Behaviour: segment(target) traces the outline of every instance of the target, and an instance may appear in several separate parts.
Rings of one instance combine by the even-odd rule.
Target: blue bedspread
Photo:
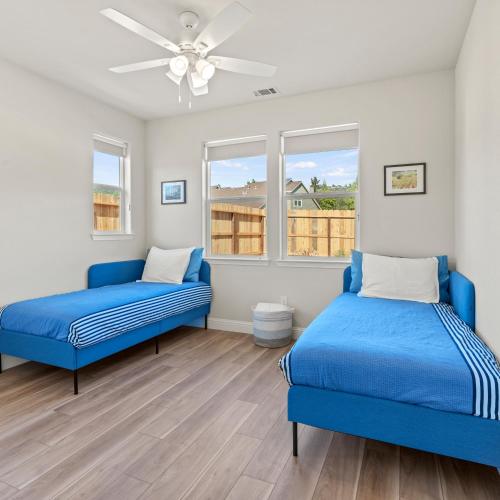
[[[345,293],[332,302],[308,327],[288,354],[281,360],[280,365],[289,383],[368,396],[424,406],[440,410],[477,415],[495,419],[500,418],[500,407],[498,386],[500,382],[500,371],[493,355],[479,339],[453,312],[451,305],[436,305],[413,302],[359,297],[355,294]],[[467,352],[472,353],[474,360],[467,360]]]
[[[62,341],[68,341],[79,348],[94,344],[128,331],[195,308],[209,303],[211,299],[211,287],[203,282],[189,282],[178,285],[159,283],[132,282],[126,284],[107,286],[18,302],[7,306],[0,313],[0,329],[48,337]]]

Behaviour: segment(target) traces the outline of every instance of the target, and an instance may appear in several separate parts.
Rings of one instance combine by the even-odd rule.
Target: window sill
[[[101,241],[124,240],[130,240],[135,238],[135,234],[131,233],[123,233],[109,234],[91,233],[91,238],[96,241]]]
[[[319,260],[308,259],[280,259],[275,262],[278,267],[315,268],[327,268],[344,269],[352,264],[350,260],[324,260],[318,259]]]
[[[326,268],[331,268],[344,269],[352,264],[350,260],[329,260],[295,259],[286,259],[270,260],[269,258],[235,257],[208,257],[204,258],[212,265],[255,266],[268,266],[272,263],[274,263],[279,267]]]
[[[256,266],[267,266],[270,264],[270,260],[268,258],[236,257],[206,257],[206,259],[210,264],[217,265]]]

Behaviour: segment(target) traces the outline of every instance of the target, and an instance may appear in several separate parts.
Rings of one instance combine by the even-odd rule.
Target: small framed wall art
[[[384,196],[417,194],[426,194],[426,163],[421,163],[414,163],[394,165],[388,165],[384,166]]]
[[[178,181],[166,181],[161,183],[161,202],[163,205],[178,204],[182,204],[186,203],[186,180],[180,180]]]

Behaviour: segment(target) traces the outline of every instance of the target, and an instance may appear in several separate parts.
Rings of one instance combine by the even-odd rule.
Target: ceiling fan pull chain
[[[182,101],[181,90],[181,86],[179,83],[178,88],[178,102],[181,103]]]

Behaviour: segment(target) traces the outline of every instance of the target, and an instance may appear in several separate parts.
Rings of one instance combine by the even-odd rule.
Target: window
[[[281,250],[282,258],[304,259],[317,258],[342,260],[350,258],[351,250],[356,248],[359,230],[358,215],[359,207],[358,172],[359,154],[357,125],[339,126],[286,132],[282,133],[281,141],[282,201],[282,227]]]
[[[98,235],[113,235],[130,233],[130,206],[128,193],[127,156],[127,144],[117,140],[100,136],[94,136],[93,167],[93,234]]]
[[[206,216],[205,233],[205,244],[208,256],[224,256],[261,258],[267,254],[266,229],[267,191],[267,172],[266,143],[264,135],[250,138],[206,143],[204,161],[205,183],[205,212]]]

